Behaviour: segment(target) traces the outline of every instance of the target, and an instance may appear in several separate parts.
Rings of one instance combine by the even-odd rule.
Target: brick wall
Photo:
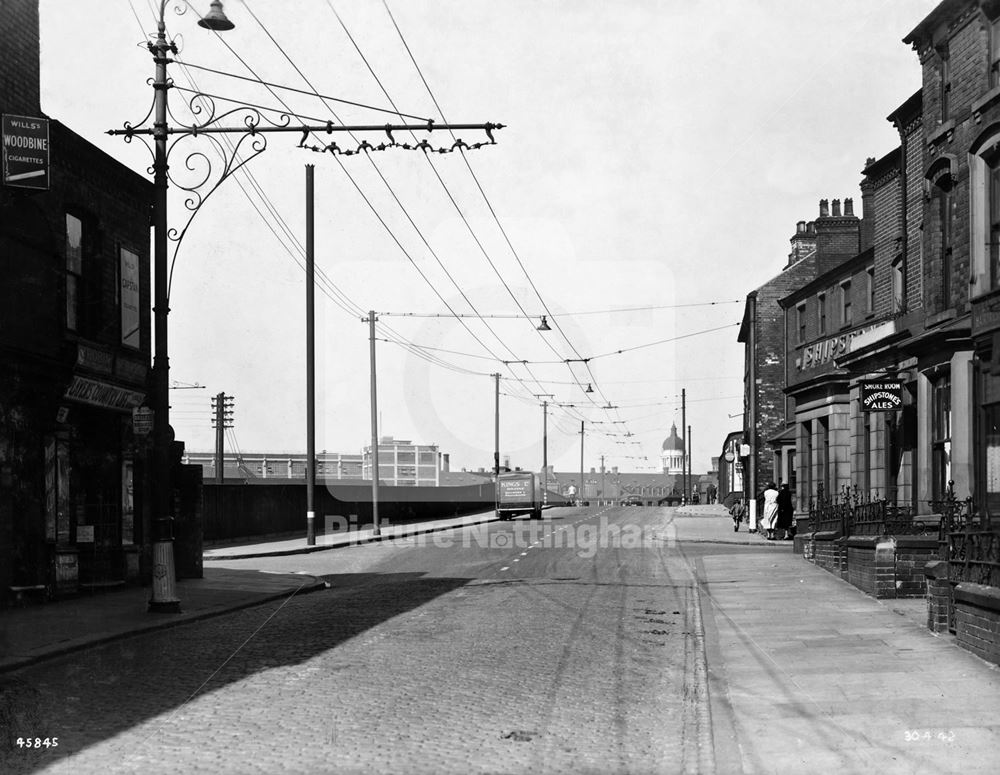
[[[899,537],[896,542],[895,559],[895,598],[923,598],[926,594],[926,581],[923,571],[927,564],[938,557],[939,545],[937,538],[913,538]]]
[[[890,158],[888,168],[874,182],[871,196],[873,228],[873,258],[876,278],[876,296],[875,313],[878,318],[888,317],[895,312],[892,290],[892,264],[901,255],[900,228],[902,212],[901,201],[901,180],[898,167],[893,165]],[[865,213],[866,221],[870,214]]]
[[[942,108],[941,90],[942,56],[938,49],[930,45],[931,41],[918,37],[914,44],[919,51],[923,74],[922,92],[924,107],[922,130],[929,142],[913,142],[920,147],[920,161],[913,160],[914,181],[922,183],[923,171],[936,160],[947,158],[952,160],[955,174],[945,183],[951,186],[951,229],[950,286],[947,293],[942,286],[944,261],[939,210],[940,189],[935,185],[928,188],[929,199],[922,208],[924,265],[921,269],[921,297],[929,315],[951,308],[962,313],[970,295],[969,283],[971,256],[970,245],[975,237],[970,232],[970,198],[968,150],[984,129],[1000,118],[1000,105],[994,103],[981,114],[973,112],[973,107],[989,90],[988,65],[988,36],[984,17],[976,10],[977,2],[962,10],[962,18],[950,18],[948,28],[935,33],[934,46],[945,44],[950,74],[947,113]],[[984,291],[973,286],[974,294]],[[914,223],[922,216],[915,215]]]
[[[949,614],[952,604],[953,591],[948,574],[948,563],[938,560],[925,563],[923,571],[925,576],[927,605],[927,625],[929,630],[936,633],[943,633],[949,630]]]
[[[993,663],[1000,664],[1000,589],[977,584],[961,583],[954,588],[956,638],[960,646]]]
[[[40,114],[40,86],[38,0],[4,0],[0,7],[0,69],[0,112],[36,116]]]
[[[813,561],[819,566],[835,574],[839,574],[841,569],[841,544],[834,534],[815,534],[813,542]]]
[[[891,538],[876,539],[852,537],[846,541],[847,553],[847,567],[846,580],[866,593],[878,599],[891,599],[897,596],[895,564],[896,541]]]
[[[903,146],[905,150],[906,200],[906,307],[909,312],[923,307],[923,291],[924,283],[922,242],[924,235],[923,209],[924,205],[924,194],[923,177],[926,153],[920,123],[914,122],[902,128]]]

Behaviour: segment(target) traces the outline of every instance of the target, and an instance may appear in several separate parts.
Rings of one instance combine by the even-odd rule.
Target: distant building
[[[223,460],[223,479],[306,479],[307,455],[303,453],[259,452],[227,453]],[[316,452],[316,475],[318,480],[335,479],[361,480],[363,457],[361,453]],[[214,452],[191,452],[184,455],[184,462],[202,466],[204,481],[211,482],[216,480],[216,461]]]
[[[378,452],[379,481],[386,484],[401,486],[439,486],[441,463],[437,445],[420,445],[407,440],[401,440],[387,436],[380,439]],[[363,478],[371,479],[371,446],[364,447]]]
[[[678,436],[676,425],[674,422],[671,428],[671,435],[662,443],[661,460],[663,473],[668,474],[683,474],[685,462],[685,441]]]
[[[387,436],[379,441],[380,484],[401,486],[440,486],[442,482],[442,472],[449,473],[449,455],[440,453],[436,445],[421,445]],[[248,452],[238,454],[228,453],[223,457],[224,479],[306,479],[307,457],[306,453],[270,452]],[[371,446],[366,446],[361,453],[316,452],[316,478],[321,481],[354,480],[371,480]],[[216,479],[216,462],[214,452],[192,452],[185,455],[184,461],[202,466],[205,481],[210,482]]]
[[[613,502],[631,498],[637,499],[645,505],[655,505],[663,499],[673,497],[679,500],[682,494],[683,478],[682,473],[621,473],[616,465],[607,469],[591,468],[584,473],[582,499]],[[580,487],[580,472],[559,472],[550,467],[546,477],[549,490],[569,498],[575,497]],[[718,487],[718,478],[711,472],[704,474],[693,473],[692,478],[692,488],[698,491],[701,502],[706,502],[710,487]]]

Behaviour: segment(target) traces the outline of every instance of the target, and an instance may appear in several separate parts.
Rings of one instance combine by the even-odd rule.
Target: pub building
[[[897,505],[916,509],[918,498],[925,497],[917,467],[926,459],[917,453],[919,375],[914,359],[898,349],[898,344],[910,336],[910,328],[922,321],[922,261],[920,221],[921,188],[914,197],[910,169],[919,169],[923,151],[919,139],[922,110],[921,93],[917,92],[888,117],[900,133],[900,146],[879,159],[869,158],[861,175],[862,211],[857,254],[780,300],[785,313],[786,373],[785,392],[794,404],[798,502],[803,512],[815,500],[841,498],[846,491],[865,499],[885,499]],[[862,390],[871,383],[890,383],[899,394],[898,407],[887,411],[871,411],[862,404]]]
[[[29,593],[64,595],[90,588],[140,580],[148,570],[148,533],[140,520],[142,467],[147,441],[132,430],[132,413],[146,398],[150,359],[149,232],[153,185],[41,111],[39,100],[38,8],[36,0],[14,0],[0,36],[6,55],[0,61],[0,111],[3,115],[4,178],[0,190],[0,429],[0,606],[22,599]]]

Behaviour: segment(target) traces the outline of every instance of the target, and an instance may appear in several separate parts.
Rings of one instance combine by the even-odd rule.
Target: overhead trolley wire
[[[455,312],[453,308],[419,267],[365,194],[357,182],[340,160],[335,156],[340,167],[390,236],[418,272],[422,278],[449,310]],[[475,308],[464,292],[447,270],[407,211],[373,159],[368,155],[369,161],[392,196],[428,249],[457,289],[475,311]],[[260,21],[249,6],[248,2],[243,3],[250,14],[279,51],[316,95],[323,99],[307,77],[295,63],[266,27]],[[463,321],[463,325],[474,339],[490,354],[495,354]],[[488,324],[484,322],[486,328],[513,356],[513,352]],[[324,102],[324,104],[338,122],[343,123],[335,111]],[[245,67],[256,76],[254,70],[241,58],[233,52]],[[280,98],[274,95],[280,103],[285,104]]]
[[[260,207],[244,186],[243,182],[237,176],[235,181],[261,220],[300,269],[305,269],[304,263],[295,253],[285,240],[286,238],[294,244],[300,256],[304,255],[304,249],[296,234],[288,227],[287,223],[249,169],[243,167],[241,171],[269,213],[270,218],[262,212]],[[352,317],[362,316],[366,314],[362,307],[353,301],[336,286],[321,267],[317,267],[320,290],[338,306]],[[387,325],[380,324],[380,328],[397,337],[394,342],[404,348],[412,354],[430,363],[458,373],[480,376],[489,376],[482,372],[478,372],[456,365],[437,357],[423,352]],[[230,138],[223,136],[223,140],[229,149],[233,151],[233,144]],[[276,230],[270,219],[276,221],[284,233],[285,238]],[[185,74],[197,90],[197,86],[191,73]],[[183,70],[186,64],[178,58],[178,64]]]
[[[518,264],[553,324],[574,353],[579,359],[579,353],[547,305],[513,245],[472,167],[464,151],[460,149],[463,160],[493,218]],[[383,0],[383,5],[406,51],[440,116],[447,124],[447,118],[442,108],[414,56],[386,0]],[[592,384],[597,383],[596,377],[588,363],[584,363],[592,380]],[[597,392],[605,402],[610,403],[598,385]],[[512,297],[523,312],[525,311],[511,291]],[[551,343],[547,342],[554,352],[558,353]],[[570,367],[570,374],[576,379],[576,375]],[[511,292],[505,281],[504,286]],[[582,390],[582,382],[577,382]]]

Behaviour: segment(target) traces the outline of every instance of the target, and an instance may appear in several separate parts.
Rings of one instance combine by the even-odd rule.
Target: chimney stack
[[[445,474],[450,472],[450,453],[442,453],[442,470]]]

